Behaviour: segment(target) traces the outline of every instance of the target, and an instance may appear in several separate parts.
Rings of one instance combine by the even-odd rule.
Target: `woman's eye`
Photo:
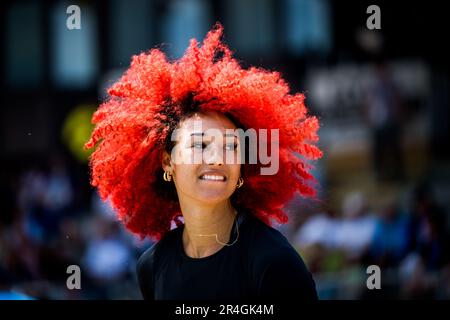
[[[195,142],[190,146],[196,149],[205,149],[207,146],[207,144],[203,142]],[[235,149],[239,146],[238,145],[237,143],[228,143],[230,144],[226,144],[225,147],[226,150],[237,150]]]
[[[236,150],[237,146],[238,146],[237,143],[228,143],[230,144],[226,144],[226,150]]]
[[[202,142],[194,142],[192,145],[192,147],[199,149],[202,149],[206,147],[206,144]]]

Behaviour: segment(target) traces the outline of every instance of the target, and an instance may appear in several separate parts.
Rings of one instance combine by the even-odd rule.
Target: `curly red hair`
[[[279,129],[279,171],[274,175],[261,175],[257,169],[260,165],[245,164],[245,185],[235,192],[235,205],[249,209],[251,213],[269,225],[272,219],[284,224],[288,219],[282,207],[297,192],[304,196],[314,197],[315,190],[311,183],[316,181],[310,173],[311,166],[305,161],[317,159],[323,154],[314,144],[318,139],[319,120],[315,117],[308,115],[304,95],[299,93],[291,95],[287,84],[278,73],[254,67],[243,69],[233,57],[228,47],[221,42],[223,27],[219,23],[208,33],[200,48],[195,39],[191,39],[189,47],[182,58],[170,63],[159,49],[133,56],[130,68],[123,75],[108,91],[110,98],[99,107],[92,117],[95,128],[90,139],[86,144],[86,148],[97,146],[90,159],[91,175],[91,184],[96,187],[102,200],[109,200],[121,220],[130,231],[139,235],[159,239],[171,228],[171,222],[182,223],[177,219],[181,214],[179,203],[161,196],[160,182],[162,154],[173,120],[182,118],[193,105],[185,102],[189,97],[198,107],[201,112],[211,110],[231,115],[247,128]]]

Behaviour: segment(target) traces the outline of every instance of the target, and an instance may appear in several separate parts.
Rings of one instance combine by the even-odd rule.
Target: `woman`
[[[318,159],[322,152],[312,144],[317,141],[318,120],[314,117],[308,116],[303,94],[290,95],[288,86],[277,73],[254,68],[242,69],[232,57],[229,49],[220,40],[223,28],[218,24],[207,36],[200,48],[194,38],[184,56],[178,61],[170,63],[158,48],[134,57],[129,69],[120,80],[109,89],[110,99],[104,103],[94,115],[93,120],[96,126],[87,147],[98,145],[91,157],[92,184],[98,188],[101,198],[109,200],[128,229],[142,237],[148,236],[158,241],[140,257],[137,267],[139,285],[145,299],[225,299],[268,298],[317,299],[315,284],[300,256],[279,231],[271,227],[272,219],[285,224],[287,218],[282,206],[297,192],[304,196],[314,196],[314,190],[309,182],[314,182],[307,163],[293,152],[309,159]],[[261,150],[269,146],[276,158],[277,166],[275,173],[263,174],[267,163],[247,161],[253,153],[262,156]],[[257,146],[248,144],[242,133],[251,127],[259,138]],[[260,129],[276,129],[279,135],[262,134]]]

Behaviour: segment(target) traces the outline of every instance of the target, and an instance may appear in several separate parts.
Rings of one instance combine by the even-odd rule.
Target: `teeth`
[[[204,175],[200,178],[204,180],[208,180],[223,181],[225,178],[223,176],[209,175]]]

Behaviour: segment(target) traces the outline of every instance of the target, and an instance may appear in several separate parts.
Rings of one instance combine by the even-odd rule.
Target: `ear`
[[[167,151],[164,151],[162,155],[162,167],[164,171],[174,172],[173,171],[173,167],[171,161],[171,157]]]

